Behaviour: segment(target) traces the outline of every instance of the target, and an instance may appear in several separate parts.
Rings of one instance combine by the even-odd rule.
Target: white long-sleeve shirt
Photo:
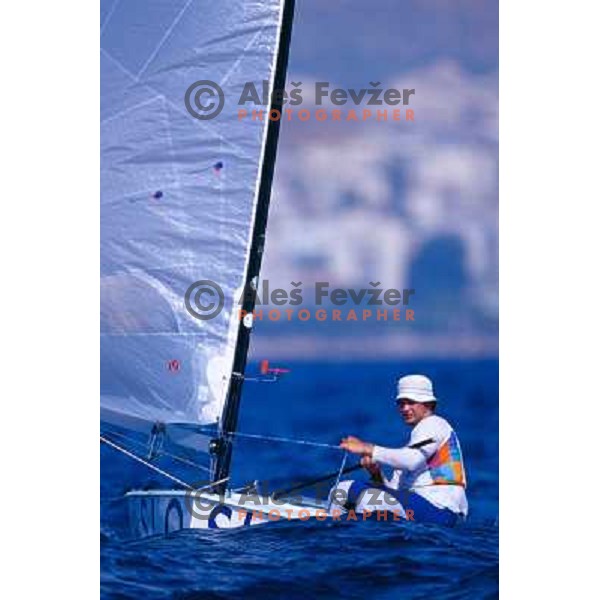
[[[432,438],[433,442],[416,449],[405,447],[396,449],[374,446],[372,457],[376,462],[388,465],[394,468],[392,477],[385,484],[393,489],[408,489],[420,495],[439,508],[448,508],[454,512],[466,515],[468,511],[468,504],[464,487],[459,485],[446,485],[434,483],[428,467],[427,462],[449,438],[453,431],[448,422],[444,419],[436,415],[430,415],[418,423],[413,429],[410,437],[409,446]]]

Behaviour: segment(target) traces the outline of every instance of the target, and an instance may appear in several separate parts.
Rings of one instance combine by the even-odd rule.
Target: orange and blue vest
[[[439,485],[459,485],[466,488],[466,479],[460,446],[458,439],[453,430],[448,439],[444,442],[433,456],[427,461],[427,465],[434,484]]]

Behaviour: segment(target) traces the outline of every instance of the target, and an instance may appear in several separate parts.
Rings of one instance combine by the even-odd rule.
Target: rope
[[[182,481],[152,464],[148,462],[134,454],[119,446],[113,442],[102,436],[100,436],[100,440],[110,446],[142,464],[164,476],[173,481],[187,488],[193,491],[194,487]]]
[[[332,449],[340,451],[342,449],[337,445],[316,442],[304,440],[299,440],[290,438],[270,436],[267,436],[259,434],[252,434],[237,432],[225,432],[226,434],[231,436],[255,439],[272,442],[290,443]]]
[[[178,456],[163,451],[160,453],[189,466],[191,466],[199,469],[209,473],[211,472],[211,469],[203,465],[198,464]]]
[[[239,437],[259,440],[260,441],[286,443],[331,449],[340,451],[344,450],[337,445],[305,440],[301,440],[279,436],[270,436],[259,434],[253,434],[236,431],[234,432],[224,432],[224,434],[234,437]],[[197,428],[198,432],[214,436],[219,433],[214,429]],[[161,454],[183,461],[186,460],[161,450]],[[207,471],[211,471],[207,467],[193,463],[187,462],[191,465]],[[123,435],[115,433],[115,435],[119,435],[124,438],[133,441],[133,439]],[[136,440],[135,443],[142,444]]]
[[[210,473],[210,468],[207,467],[165,451],[161,449],[159,455],[163,455],[171,458],[189,466],[197,468],[206,472]],[[133,438],[122,433],[110,430],[110,435],[120,437],[126,440],[130,443],[147,450],[147,444]]]
[[[346,462],[348,457],[348,453],[347,450],[344,454],[340,468],[334,485],[332,489],[336,489],[338,485],[345,467]],[[333,501],[333,496],[331,495],[329,499],[329,502],[327,507],[327,511],[328,513],[330,509]]]
[[[100,435],[100,440],[108,445],[121,452],[127,456],[137,461],[167,478],[190,490],[195,490],[195,488],[163,470],[148,462],[104,437]],[[226,482],[229,478],[228,477],[212,483],[208,486],[196,489],[196,491],[202,491],[206,489],[209,489],[218,484]]]

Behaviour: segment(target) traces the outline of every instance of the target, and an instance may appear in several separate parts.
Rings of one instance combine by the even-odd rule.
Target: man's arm
[[[436,442],[432,437],[413,444],[409,446],[397,449],[386,448],[367,443],[353,436],[342,439],[340,446],[353,453],[362,455],[367,457],[373,461],[390,465],[394,468],[408,471],[412,471],[425,467],[428,458],[422,448]]]
[[[374,446],[371,455],[373,460],[389,465],[396,469],[400,469],[404,471],[414,471],[425,467],[427,460],[424,453],[420,450],[407,447],[396,449],[392,449],[378,446]]]

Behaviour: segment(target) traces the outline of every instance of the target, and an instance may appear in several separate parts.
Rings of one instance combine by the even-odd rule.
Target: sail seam
[[[189,113],[170,100],[163,94],[157,91],[153,86],[146,82],[140,81],[135,74],[134,74],[116,58],[103,48],[100,48],[101,52],[110,60],[126,75],[135,83],[142,86],[155,93],[160,97],[163,97],[165,101],[171,109],[189,119]],[[239,144],[236,144],[219,135],[221,141],[245,158],[249,158],[247,154]],[[204,122],[193,118],[194,126],[199,127],[206,132],[211,133],[209,126]]]
[[[192,1],[193,0],[188,0],[184,6],[169,27],[157,45],[152,52],[150,56],[144,64],[141,69],[135,78],[139,79],[143,73],[154,59],[166,41],[170,36],[173,30],[179,22],[188,8]]]

